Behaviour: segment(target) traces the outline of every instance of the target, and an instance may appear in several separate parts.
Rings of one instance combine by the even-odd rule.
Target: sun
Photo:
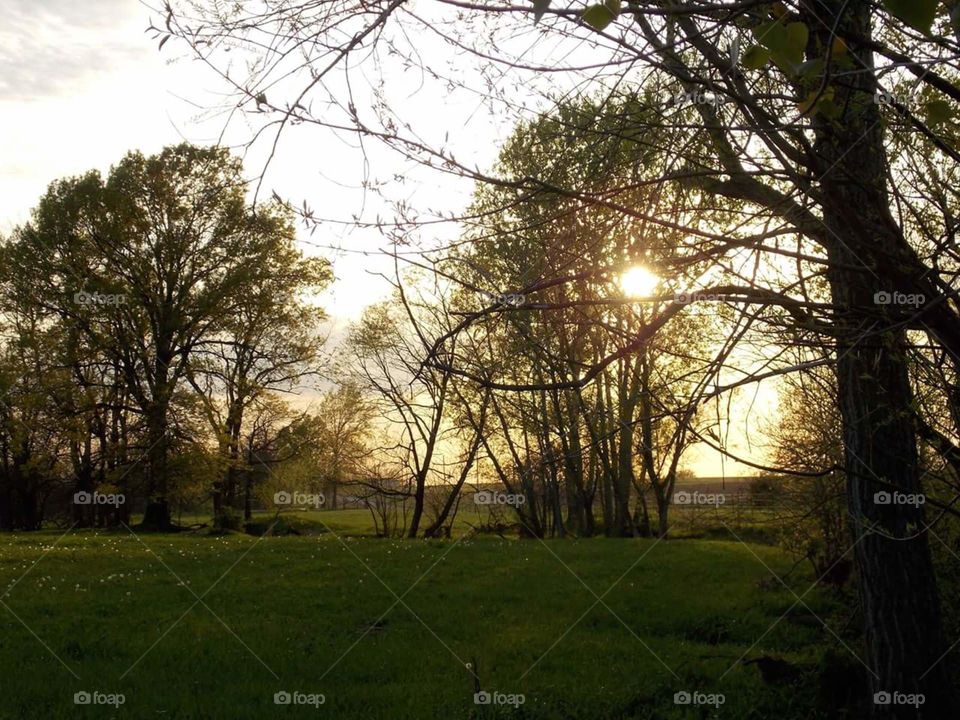
[[[632,267],[624,272],[619,278],[619,284],[622,290],[627,296],[634,297],[643,297],[651,295],[658,284],[660,280],[656,275],[646,268],[638,265]]]

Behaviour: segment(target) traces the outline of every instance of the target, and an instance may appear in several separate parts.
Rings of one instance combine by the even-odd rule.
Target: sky
[[[153,154],[166,145],[186,141],[202,144],[216,142],[224,128],[224,119],[205,110],[224,103],[222,83],[214,73],[193,62],[178,61],[172,52],[161,53],[146,32],[152,12],[136,0],[96,0],[90,3],[61,0],[0,0],[0,69],[0,233],[29,218],[29,211],[52,180],[96,168],[104,172],[131,149]],[[343,148],[311,148],[318,163],[304,163],[303,142],[294,153],[295,133],[291,133],[272,165],[261,192],[273,191],[296,202],[307,199],[321,214],[334,207],[341,215],[362,206],[358,172]],[[390,263],[375,253],[385,243],[373,234],[311,236],[304,232],[302,242],[305,252],[321,252],[325,244],[344,248],[335,258],[336,282],[322,300],[340,322],[358,317],[363,307],[389,293],[389,286],[370,273],[390,272]],[[247,127],[231,128],[226,141],[238,144],[247,136]],[[252,177],[263,161],[255,160],[244,163]]]
[[[222,137],[226,144],[239,146],[249,137],[250,127],[236,121],[226,126],[223,114],[212,110],[225,104],[223,81],[211,70],[177,56],[170,43],[162,53],[146,31],[154,14],[138,0],[0,0],[0,160],[0,234],[27,220],[31,208],[52,180],[96,168],[104,172],[127,151],[157,152],[165,145],[185,141],[208,145]],[[264,179],[262,193],[275,192],[299,206],[305,200],[319,217],[348,219],[356,214],[371,218],[390,211],[380,199],[363,191],[364,158],[353,142],[319,134],[314,128],[294,127],[286,133]],[[392,261],[377,251],[388,244],[377,231],[352,228],[345,222],[300,235],[304,252],[324,255],[332,261],[336,280],[320,300],[331,316],[331,334],[337,338],[366,305],[386,297],[391,287],[379,274],[392,274]],[[509,130],[503,119],[481,112],[474,98],[424,97],[417,73],[400,71],[392,80],[394,97],[436,109],[422,115],[424,133],[454,133],[459,159],[485,167],[493,161],[499,142]],[[398,191],[405,200],[459,209],[469,200],[470,185],[435,175],[413,175],[401,162],[392,170],[409,182],[399,184]],[[744,421],[730,429],[730,450],[757,459],[757,448],[749,443],[747,428],[762,421],[751,408],[774,408],[775,394],[770,387],[760,387],[756,394],[742,393],[738,406]],[[697,474],[709,476],[749,474],[753,471],[714,452],[697,449],[688,462]],[[245,156],[245,168],[252,178],[263,170],[265,151],[261,146]],[[367,149],[378,163],[399,163],[396,159]]]

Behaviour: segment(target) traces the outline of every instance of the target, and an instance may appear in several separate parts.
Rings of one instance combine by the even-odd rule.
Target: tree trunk
[[[228,507],[233,509],[236,505],[241,449],[241,436],[243,417],[243,406],[241,401],[234,400],[229,410],[226,425],[227,445],[226,449],[227,459],[227,466],[224,474],[222,491],[223,497],[223,503]]]
[[[652,534],[649,511],[646,495],[641,486],[637,493],[638,499],[634,512],[634,523],[637,533],[640,537],[649,538]]]
[[[440,530],[444,525],[459,497],[463,486],[474,464],[481,441],[479,432],[476,434],[462,468],[457,482],[452,489],[435,521],[425,530],[424,536],[430,538],[438,536]],[[449,528],[446,534],[449,538]],[[482,433],[482,424],[480,430]]]
[[[172,524],[168,496],[168,461],[167,408],[164,403],[155,403],[146,414],[147,426],[147,483],[149,498],[144,514],[142,526],[145,530],[166,531],[172,528]]]
[[[416,538],[419,531],[420,522],[423,514],[425,495],[425,473],[417,473],[417,475],[414,480],[416,484],[414,496],[414,506],[410,525],[407,533],[409,538]]]
[[[883,312],[889,307],[875,304],[874,293],[902,290],[891,283],[891,262],[907,245],[890,213],[887,193],[883,127],[873,96],[876,79],[871,71],[852,74],[836,101],[846,110],[842,122],[818,120],[815,154],[822,164],[819,172],[830,265],[829,278],[833,302],[838,308],[837,374],[845,451],[847,495],[865,624],[866,663],[872,670],[872,692],[924,693],[923,718],[957,717],[957,709],[941,655],[945,651],[935,579],[921,505],[875,503],[875,494],[891,483],[907,494],[921,493],[911,391],[903,331]],[[820,17],[828,6],[836,13],[845,7],[839,28],[869,38],[872,14],[869,2],[834,2],[814,8]],[[920,718],[913,706],[873,704],[875,718]],[[829,40],[816,17],[808,16],[810,28],[817,28],[821,43]],[[872,54],[860,50],[857,64],[872,68]]]
[[[660,494],[657,498],[658,537],[664,539],[668,537],[669,529],[669,518],[670,498],[665,494]]]

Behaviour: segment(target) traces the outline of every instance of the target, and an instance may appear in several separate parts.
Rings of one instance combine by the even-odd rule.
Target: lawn
[[[3,720],[112,717],[216,719],[322,717],[351,719],[542,718],[777,718],[842,717],[817,712],[818,663],[828,647],[843,647],[810,613],[815,612],[843,637],[844,606],[817,589],[771,629],[797,600],[770,572],[784,573],[793,563],[774,548],[728,540],[587,540],[521,541],[465,535],[448,541],[403,541],[343,536],[342,529],[363,525],[358,517],[326,513],[330,532],[284,537],[191,534],[135,536],[127,531],[11,534],[0,539],[0,688]],[[742,656],[773,655],[808,670],[791,684],[765,684],[756,666],[736,662]],[[725,695],[722,706],[677,706],[673,694],[683,691]],[[74,705],[75,692],[123,694],[124,705]],[[475,705],[475,671],[481,688],[512,704]],[[275,692],[303,693],[296,699],[323,705],[275,705]],[[807,590],[809,580],[794,572],[788,584],[800,595]]]

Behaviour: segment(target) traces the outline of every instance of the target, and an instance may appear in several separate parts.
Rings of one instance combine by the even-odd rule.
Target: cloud
[[[0,101],[22,102],[77,92],[78,87],[95,80],[97,76],[130,62],[150,51],[149,42],[143,32],[148,22],[144,7],[136,0],[97,0],[93,2],[78,0],[0,0],[0,17],[5,18],[0,28]]]

